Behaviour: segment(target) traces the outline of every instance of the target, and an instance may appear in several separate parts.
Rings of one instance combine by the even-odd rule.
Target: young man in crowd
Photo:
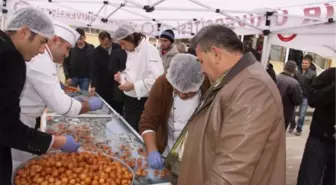
[[[294,77],[296,78],[299,83],[301,87],[303,94],[303,99],[300,105],[299,110],[299,117],[296,126],[296,131],[295,135],[299,136],[301,135],[303,126],[305,121],[305,117],[308,106],[308,99],[307,99],[309,88],[313,81],[313,80],[316,76],[316,72],[311,69],[310,67],[312,63],[313,59],[311,55],[305,55],[303,58],[301,66],[302,69],[297,70],[297,71]],[[291,134],[295,128],[295,124],[291,124],[289,131]]]
[[[63,65],[64,69],[64,74],[66,78],[66,82],[67,84],[75,87],[79,87],[81,91],[89,91],[89,88],[91,77],[92,68],[94,51],[94,47],[93,45],[86,42],[85,32],[83,29],[77,28],[76,30],[80,35],[79,39],[77,41],[75,48],[71,49],[69,56],[65,60]]]
[[[280,92],[282,99],[284,111],[285,123],[285,128],[286,130],[289,124],[295,117],[295,106],[297,106],[301,104],[303,96],[302,93],[300,85],[297,80],[293,78],[294,75],[297,67],[295,62],[293,61],[287,61],[284,66],[283,72],[280,73],[276,78],[276,83]]]
[[[163,61],[164,66],[164,70],[167,71],[168,67],[169,69],[170,62],[175,55],[179,52],[174,44],[175,36],[173,30],[169,29],[166,30],[161,33],[160,38],[160,44],[161,42],[160,50],[160,54]]]

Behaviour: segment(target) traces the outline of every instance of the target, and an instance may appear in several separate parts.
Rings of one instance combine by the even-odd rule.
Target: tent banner
[[[162,21],[158,30],[158,24],[150,19],[141,21],[114,20],[112,15],[106,22],[102,22],[103,17],[94,15],[90,10],[82,11],[77,10],[73,7],[66,6],[62,2],[50,3],[38,1],[13,0],[9,0],[7,5],[10,14],[19,9],[28,6],[32,6],[36,7],[53,18],[74,26],[97,28],[113,32],[117,27],[123,24],[132,24],[137,30],[149,35],[155,36],[160,34],[162,30],[174,27],[176,38],[190,38],[204,26],[215,23],[229,25],[238,35],[261,34],[265,27],[266,18],[265,15],[257,14],[248,14],[232,15],[236,18],[245,22],[238,22],[230,18],[213,13],[214,16],[210,19],[205,19],[205,18],[194,21],[186,21],[163,22]],[[310,20],[309,17],[318,18],[325,20],[335,16],[336,2],[331,2],[329,3],[303,6],[299,7],[291,7],[274,10],[279,14],[274,14],[271,23],[271,31],[281,28],[289,28],[295,26],[304,26],[318,20]],[[253,28],[246,24],[253,25],[261,29]],[[68,6],[72,0],[69,0]],[[167,14],[167,19],[169,18],[169,14]],[[294,14],[294,18],[290,16]],[[91,4],[94,6],[97,4]],[[122,7],[126,9],[128,7]],[[190,20],[194,19],[190,17]]]
[[[335,57],[336,55],[336,46],[334,41],[335,39],[335,34],[325,34],[321,35],[317,34],[290,34],[286,35],[282,34],[273,34],[269,36],[268,44],[278,45],[284,47],[296,49],[315,53],[325,57]],[[332,25],[335,26],[335,24]]]

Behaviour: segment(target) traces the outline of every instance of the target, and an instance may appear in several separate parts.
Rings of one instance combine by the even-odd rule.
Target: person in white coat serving
[[[64,58],[68,56],[70,48],[72,48],[79,37],[79,34],[69,26],[59,23],[54,22],[55,34],[47,43],[45,52],[33,58],[30,62],[26,62],[27,69],[25,86],[21,96],[20,105],[21,111],[20,118],[23,123],[32,128],[34,128],[37,124],[37,118],[42,115],[46,107],[47,107],[56,113],[67,116],[74,116],[91,111],[97,110],[102,108],[103,104],[102,100],[97,97],[91,97],[88,101],[81,99],[77,100],[67,95],[61,87],[59,79],[57,75],[56,63],[63,63]],[[32,154],[14,149],[12,149],[12,156],[15,164],[19,164],[31,157]]]
[[[119,89],[123,90],[125,95],[124,104],[124,116],[127,122],[137,131],[139,131],[138,124],[140,120],[140,117],[144,109],[144,105],[146,101],[153,84],[158,77],[164,73],[163,63],[158,50],[150,43],[146,39],[145,35],[141,33],[135,31],[131,25],[122,25],[116,30],[114,34],[114,38],[118,41],[120,45],[127,53],[126,68],[124,71],[116,73],[114,77],[116,81],[120,83]]]
[[[144,109],[139,125],[141,134],[144,140],[148,154],[148,163],[151,168],[159,169],[163,167],[163,160],[161,155],[166,156],[171,149],[173,145],[198,105],[202,96],[210,86],[210,84],[207,78],[205,78],[201,70],[201,64],[198,62],[196,57],[190,54],[178,54],[173,57],[169,67],[167,73],[159,77],[154,84],[152,88]]]

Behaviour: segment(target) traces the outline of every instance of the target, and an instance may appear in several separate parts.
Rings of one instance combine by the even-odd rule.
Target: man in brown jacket
[[[196,57],[190,54],[177,54],[172,60],[167,73],[159,77],[154,84],[151,90],[147,102],[146,100],[145,108],[140,120],[139,127],[140,132],[144,140],[148,154],[148,163],[150,167],[157,169],[163,167],[163,161],[161,154],[166,157],[172,146],[197,106],[198,106],[201,97],[208,88],[209,84],[207,79],[204,80],[204,76],[201,70],[201,66]]]
[[[165,162],[172,172],[172,183],[176,185],[176,178],[178,185],[285,185],[285,137],[282,101],[276,85],[264,69],[251,53],[243,54],[243,45],[235,33],[227,27],[222,25],[211,25],[201,29],[193,40],[198,58],[202,66],[202,71],[208,75],[213,84],[202,99],[200,104],[181,133],[170,152]]]

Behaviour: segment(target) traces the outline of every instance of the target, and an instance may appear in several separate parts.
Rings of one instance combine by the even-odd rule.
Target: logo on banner
[[[279,34],[277,35],[280,40],[284,42],[289,42],[293,40],[294,40],[297,35],[298,34]]]

